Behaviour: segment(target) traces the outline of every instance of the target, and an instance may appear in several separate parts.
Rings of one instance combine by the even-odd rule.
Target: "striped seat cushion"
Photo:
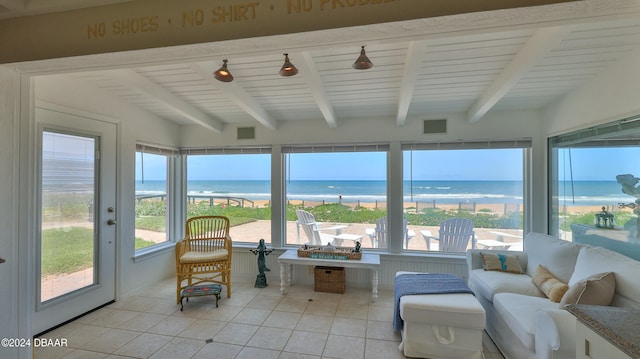
[[[189,251],[183,254],[180,258],[180,263],[193,263],[213,261],[217,261],[226,260],[228,257],[228,251],[225,249],[220,249],[211,252],[207,252]]]

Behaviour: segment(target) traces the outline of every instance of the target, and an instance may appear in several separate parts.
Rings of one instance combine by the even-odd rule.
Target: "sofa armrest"
[[[536,358],[547,359],[551,359],[559,356],[554,354],[554,352],[559,352],[563,354],[569,354],[568,357],[575,357],[576,343],[576,320],[574,316],[565,310],[559,309],[537,310],[535,344]]]

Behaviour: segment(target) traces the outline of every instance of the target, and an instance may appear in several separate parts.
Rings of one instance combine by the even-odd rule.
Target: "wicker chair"
[[[231,294],[231,273],[232,241],[229,235],[229,218],[221,216],[201,216],[188,219],[186,223],[186,236],[176,244],[176,264],[177,286],[176,299],[179,304],[181,291],[188,286],[196,285],[202,283],[218,283],[226,286],[227,295],[228,299]]]

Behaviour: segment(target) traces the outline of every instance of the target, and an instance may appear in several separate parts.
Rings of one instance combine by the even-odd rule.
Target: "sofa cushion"
[[[584,247],[581,250],[576,263],[574,274],[568,283],[570,287],[577,282],[593,274],[607,272],[614,272],[616,284],[615,294],[611,306],[622,306],[640,309],[640,262],[613,251],[600,247]]]
[[[566,292],[569,288],[567,284],[563,283],[556,278],[543,266],[539,265],[533,277],[532,276],[532,281],[551,301],[556,302],[560,302]]]
[[[450,326],[460,328],[477,329],[481,330],[485,328],[485,310],[472,294],[462,293],[454,293],[450,294],[405,295],[400,298],[400,316],[406,321],[429,324]]]
[[[481,256],[483,264],[483,269],[487,271],[500,271],[512,273],[520,274],[524,273],[520,265],[518,256],[499,253],[497,254],[492,253],[488,253],[482,252]]]
[[[564,283],[568,283],[572,275],[581,246],[555,237],[539,233],[531,232],[524,238],[524,250],[528,256],[528,261],[526,271],[528,275],[533,277],[538,265],[543,265],[559,280]]]
[[[469,285],[476,295],[480,295],[491,301],[496,293],[515,293],[537,297],[545,297],[543,293],[532,283],[530,276],[523,274],[515,274],[506,272],[494,271],[485,271],[482,269],[474,269],[469,276]]]
[[[560,303],[561,308],[568,304],[577,304],[592,305],[609,306],[614,296],[616,284],[615,281],[615,276],[613,272],[595,274],[573,284],[569,290],[563,297]]]
[[[551,301],[544,297],[536,297],[511,293],[500,293],[495,295],[493,303],[496,311],[516,337],[528,348],[532,350],[535,348],[535,338],[537,318],[537,311],[540,309],[557,309],[558,304]]]

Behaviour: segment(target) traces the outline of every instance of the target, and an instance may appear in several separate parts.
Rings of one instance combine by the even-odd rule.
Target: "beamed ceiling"
[[[82,59],[54,60],[55,74],[115,97],[160,118],[186,125],[197,124],[213,131],[221,131],[225,125],[258,125],[275,131],[281,121],[324,121],[329,128],[339,128],[342,122],[357,118],[387,118],[402,127],[408,121],[434,118],[449,113],[465,113],[469,122],[481,121],[490,111],[542,109],[575,90],[633,52],[640,51],[640,5],[633,1],[613,1],[618,8],[610,9],[604,1],[583,1],[542,7],[455,16],[270,37],[140,51],[129,54],[91,55],[91,62]],[[34,7],[58,3],[63,9],[74,5],[103,4],[115,1],[39,1],[0,0],[6,14],[22,15],[29,3]],[[226,57],[235,80],[230,83],[218,82],[212,75]],[[300,73],[292,77],[282,77],[277,74],[283,62],[283,52],[287,52]],[[368,70],[355,70],[351,66],[359,54],[361,45],[365,45],[366,53],[375,66]],[[44,65],[24,63],[17,67],[35,73]]]

